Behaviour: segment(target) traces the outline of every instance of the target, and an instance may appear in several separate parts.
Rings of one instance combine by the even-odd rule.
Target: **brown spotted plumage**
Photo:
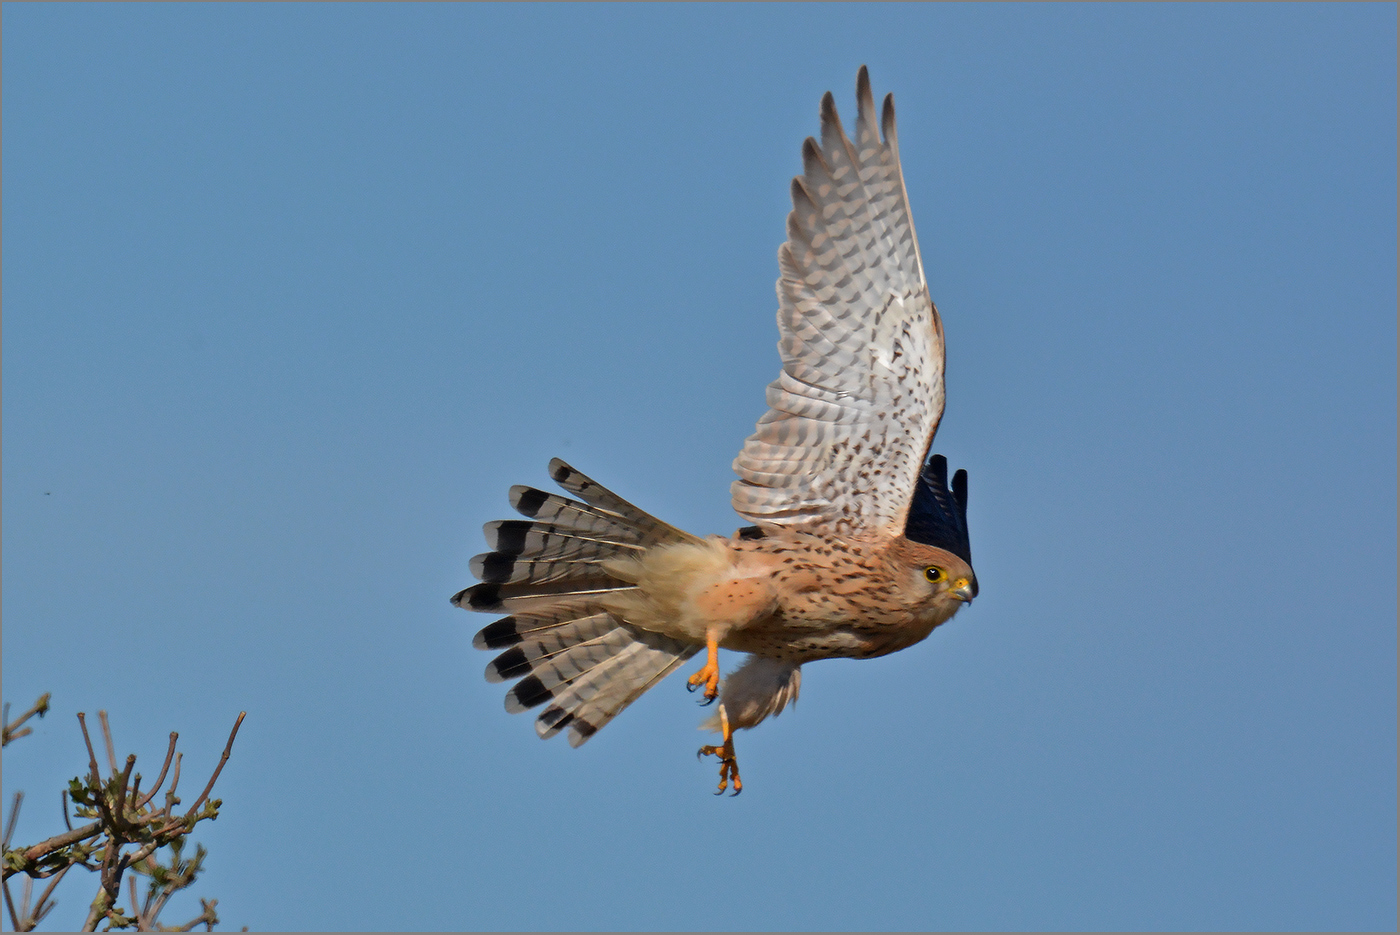
[[[741,789],[732,731],[752,727],[797,700],[803,664],[826,658],[871,658],[919,643],[977,595],[966,524],[966,473],[959,471],[948,484],[946,460],[927,454],[943,410],[944,341],[940,317],[929,296],[899,164],[892,96],[886,97],[878,123],[866,68],[860,68],[854,138],[846,136],[830,93],[821,100],[821,139],[803,145],[804,174],[794,180],[787,242],[779,249],[779,349],[784,367],[766,394],[770,407],[734,462],[733,507],[752,523],[729,537],[693,537],[645,513],[556,458],[549,473],[576,500],[525,487],[511,488],[511,504],[528,519],[492,522],[484,528],[491,551],[472,559],[471,570],[482,582],[455,595],[452,602],[467,609],[508,614],[477,634],[475,646],[502,651],[487,667],[488,681],[520,680],[506,695],[507,711],[541,708],[535,727],[542,738],[567,730],[576,747],[682,663],[704,649],[707,662],[687,683],[720,705],[706,726],[722,733],[722,743],[700,750],[721,760],[721,788]],[[717,652],[720,647],[750,654],[744,663],[721,680]]]

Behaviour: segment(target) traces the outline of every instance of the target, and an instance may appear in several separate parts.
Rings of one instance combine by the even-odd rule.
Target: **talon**
[[[720,795],[727,790],[732,778],[734,789],[730,796],[738,795],[742,790],[742,783],[739,773],[734,749],[732,731],[725,708],[722,703],[719,708],[720,719],[724,739],[723,744],[718,746],[710,745],[702,746],[697,754],[697,758],[706,755],[717,755],[720,759],[720,781],[715,795]]]
[[[704,685],[704,697],[707,703],[718,697],[720,675],[717,663],[712,663],[708,663],[689,678],[687,684],[688,690],[692,692]]]
[[[718,640],[716,636],[710,634],[706,639],[707,660],[704,666],[698,671],[689,677],[687,684],[691,692],[703,684],[705,688],[704,696],[707,703],[718,697],[720,674],[718,659]]]

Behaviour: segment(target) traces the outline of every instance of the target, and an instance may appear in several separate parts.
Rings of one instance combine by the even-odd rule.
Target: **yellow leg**
[[[734,791],[731,795],[738,795],[743,788],[738,769],[733,742],[733,733],[723,704],[720,704],[719,711],[724,742],[719,746],[707,745],[699,749],[698,755],[716,755],[721,759],[720,780],[716,795],[722,794],[727,788],[732,778]]]
[[[707,662],[702,668],[688,679],[689,690],[693,691],[701,685],[705,685],[704,697],[706,705],[718,697],[719,689],[720,672],[718,662],[718,641],[714,635],[707,635]]]

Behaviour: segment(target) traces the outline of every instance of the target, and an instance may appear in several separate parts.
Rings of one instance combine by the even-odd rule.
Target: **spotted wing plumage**
[[[868,74],[863,66],[858,74],[855,140],[847,138],[829,92],[821,102],[821,142],[809,138],[803,145],[804,173],[792,182],[793,209],[788,219],[788,241],[780,247],[779,324],[782,373],[767,389],[768,409],[733,464],[739,479],[731,486],[734,509],[756,523],[843,535],[897,535],[903,530],[920,471],[944,407],[944,342],[941,322],[928,292],[900,168],[892,96],[886,96],[878,127]]]

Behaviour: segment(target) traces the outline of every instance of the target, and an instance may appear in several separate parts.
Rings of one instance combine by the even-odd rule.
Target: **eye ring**
[[[943,569],[934,566],[930,566],[924,569],[924,575],[927,581],[931,583],[938,583],[946,580],[947,576]]]

